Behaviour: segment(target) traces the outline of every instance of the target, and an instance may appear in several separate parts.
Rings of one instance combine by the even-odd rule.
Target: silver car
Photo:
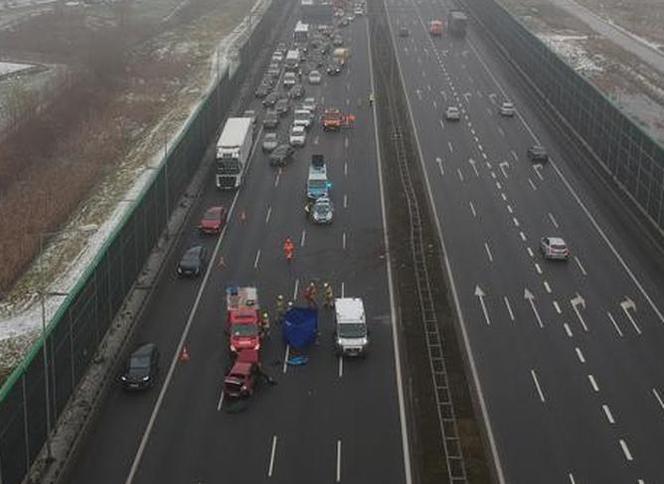
[[[509,102],[503,102],[499,108],[499,113],[503,116],[510,117],[514,116],[515,112],[515,109],[513,103]]]
[[[308,207],[309,214],[313,222],[317,224],[328,224],[332,223],[334,215],[334,207],[329,197],[319,197],[312,205]]]
[[[569,256],[569,250],[564,240],[558,237],[543,237],[540,241],[540,249],[545,259],[560,260],[567,260]]]
[[[262,147],[263,152],[270,152],[276,148],[279,144],[279,140],[276,132],[268,132],[263,136]]]
[[[461,116],[459,108],[455,106],[449,106],[446,111],[445,116],[447,120],[452,121],[459,121]]]

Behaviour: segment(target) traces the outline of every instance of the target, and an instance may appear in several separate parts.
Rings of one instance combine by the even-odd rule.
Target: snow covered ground
[[[163,159],[160,150],[142,171],[131,174],[135,182],[121,199],[131,201],[122,201],[117,205],[108,219],[97,224],[83,223],[82,214],[75,215],[67,226],[62,228],[62,235],[52,239],[41,255],[18,284],[23,288],[17,294],[0,304],[0,368],[9,368],[15,366],[39,336],[41,331],[42,317],[40,300],[38,292],[67,294],[71,291],[111,234],[117,229],[120,223],[133,206],[133,202],[151,181],[156,172],[155,168],[161,166]],[[231,67],[236,52],[270,4],[272,0],[257,0],[251,11],[233,31],[219,42],[215,53],[210,56],[210,73],[206,92],[211,88],[219,73]],[[40,289],[40,272],[42,267],[47,268],[54,261],[60,261],[65,253],[70,253],[72,246],[79,249],[76,256],[67,261],[67,268]],[[66,299],[63,295],[45,297],[45,310],[47,322],[53,317]],[[189,108],[186,118],[178,130],[171,135],[171,141],[176,139],[202,99],[198,98]],[[90,209],[89,204],[94,203],[93,199],[83,206],[82,213]]]
[[[11,74],[35,67],[34,65],[30,64],[26,64],[6,62],[0,62],[0,78],[6,75]]]
[[[589,38],[585,35],[566,35],[538,32],[537,35],[548,47],[565,59],[577,71],[587,75],[597,72],[602,72],[603,70],[601,63],[603,59],[601,56],[590,54],[581,43]]]

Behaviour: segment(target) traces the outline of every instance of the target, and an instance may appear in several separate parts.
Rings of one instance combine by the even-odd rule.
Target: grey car
[[[262,143],[262,150],[265,152],[270,152],[274,150],[279,144],[279,140],[276,132],[269,132],[264,135]]]
[[[272,109],[267,111],[263,120],[263,127],[266,129],[277,129],[279,122],[279,117],[276,111]]]

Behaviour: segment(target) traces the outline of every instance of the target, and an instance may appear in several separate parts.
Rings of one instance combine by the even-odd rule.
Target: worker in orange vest
[[[294,253],[295,247],[290,237],[286,237],[285,241],[284,242],[283,248],[286,259],[289,263],[292,262],[293,256],[294,258]]]

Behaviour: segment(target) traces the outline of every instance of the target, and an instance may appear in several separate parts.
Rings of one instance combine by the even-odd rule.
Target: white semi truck
[[[254,127],[254,119],[250,117],[234,117],[227,119],[226,123],[217,143],[216,152],[216,171],[215,176],[217,189],[234,189],[240,186],[250,155],[253,143]]]

